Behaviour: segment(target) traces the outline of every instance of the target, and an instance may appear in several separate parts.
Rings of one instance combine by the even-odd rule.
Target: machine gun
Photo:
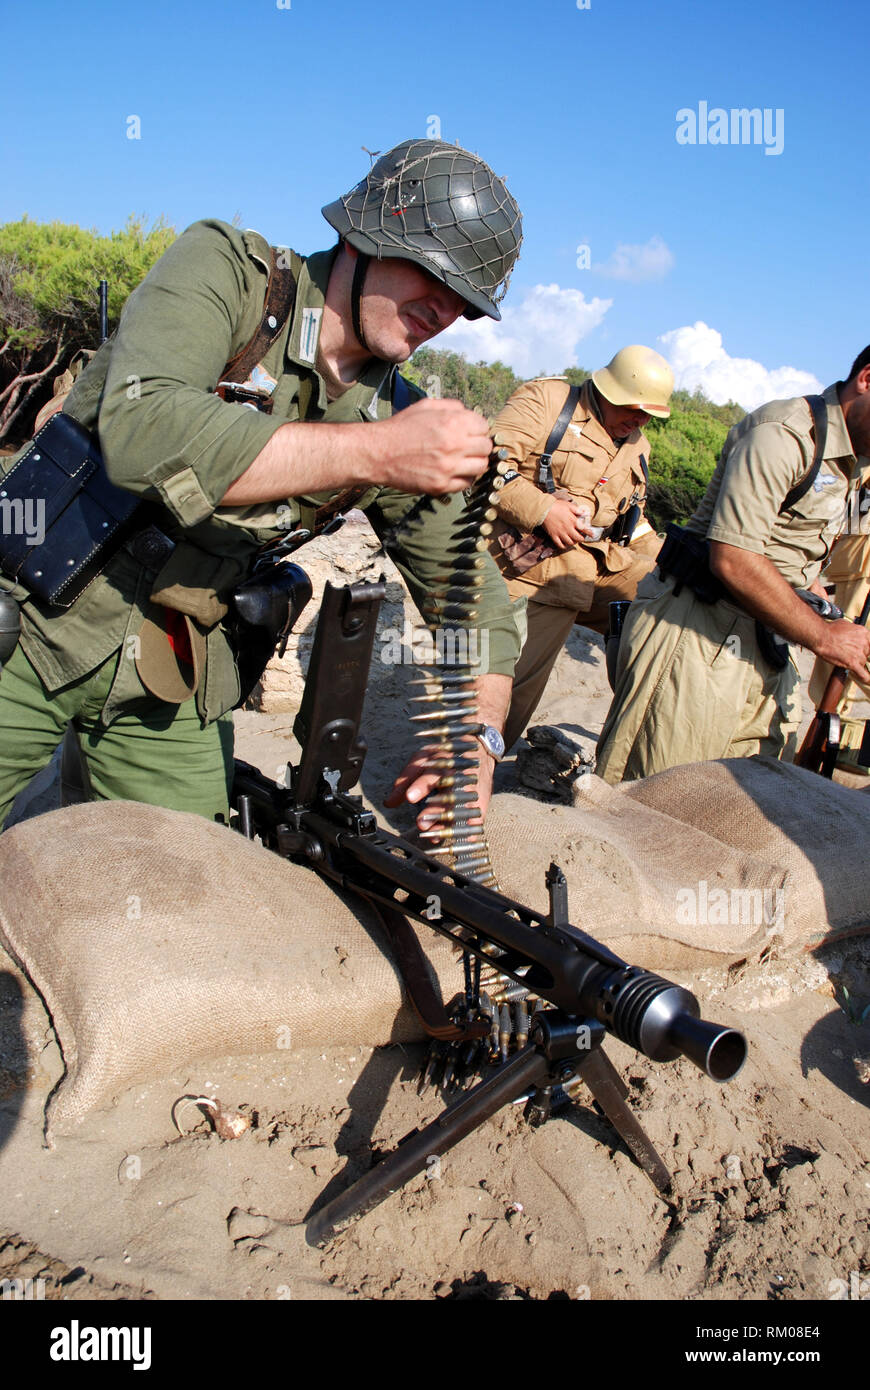
[[[845,692],[850,676],[846,668],[839,666],[833,668],[820,703],[802,744],[794,760],[796,764],[829,778],[833,778],[833,773],[840,750],[841,724],[838,708]],[[866,726],[858,759],[864,766],[870,766],[870,722]],[[860,613],[854,620],[858,625],[866,625],[870,612],[870,593],[869,592]]]
[[[324,878],[365,899],[388,921],[409,917],[453,940],[465,954],[493,962],[504,975],[549,1004],[531,1015],[528,1043],[452,1104],[432,1124],[407,1136],[392,1153],[312,1216],[305,1231],[308,1243],[321,1248],[354,1220],[366,1213],[508,1103],[525,1097],[527,1118],[537,1124],[548,1118],[555,1095],[585,1085],[657,1187],[665,1192],[671,1184],[669,1172],[626,1102],[627,1088],[600,1047],[609,1032],[657,1062],[685,1055],[714,1080],[724,1083],[736,1074],[745,1059],[746,1041],[740,1032],[701,1020],[698,1001],[685,989],[627,962],[567,921],[567,880],[555,864],[548,871],[549,914],[541,915],[427,855],[407,839],[384,830],[349,790],[358,782],[366,748],[358,730],[384,582],[336,588],[326,584],[304,695],[293,729],[304,751],[297,767],[288,766],[289,786],[283,788],[244,763],[237,763],[233,799],[237,828],[281,855],[308,864]]]

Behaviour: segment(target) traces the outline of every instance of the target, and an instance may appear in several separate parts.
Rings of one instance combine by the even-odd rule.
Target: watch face
[[[482,741],[489,752],[497,759],[503,757],[505,750],[505,744],[502,736],[493,726],[486,726],[480,736]]]

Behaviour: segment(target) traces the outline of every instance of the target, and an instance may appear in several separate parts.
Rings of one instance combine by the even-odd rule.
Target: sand
[[[701,999],[705,1016],[743,1029],[750,1041],[750,1057],[737,1079],[722,1087],[685,1061],[656,1065],[612,1039],[605,1050],[629,1084],[631,1103],[675,1179],[670,1197],[660,1196],[610,1127],[585,1101],[534,1130],[516,1106],[507,1109],[320,1252],[304,1243],[304,1219],[314,1205],[366,1170],[372,1158],[439,1113],[443,1101],[431,1091],[416,1095],[423,1046],[329,1048],[257,1058],[216,1058],[134,1086],[48,1151],[42,1147],[42,1107],[63,1066],[50,1022],[38,996],[12,962],[0,957],[0,1232],[0,1278],[41,1279],[45,1299],[429,1300],[433,1299],[744,1300],[794,1301],[870,1297],[870,1067],[870,948],[862,939],[732,972],[711,970],[684,980]],[[582,742],[594,741],[609,700],[600,639],[577,628],[557,665],[535,722],[555,725]],[[267,678],[261,709],[238,714],[238,754],[274,776],[294,752],[291,728],[315,611],[313,604],[280,670]],[[406,731],[409,667],[375,660],[364,726],[371,746],[361,786],[370,805],[376,806],[413,743]],[[305,550],[304,560],[316,581],[344,566],[346,578],[388,571],[388,596],[381,627],[400,626],[405,612],[399,579],[374,553],[362,525]],[[192,1101],[177,1112],[184,1134],[173,1125],[172,1106],[183,1096],[213,1096],[250,1117],[252,1126],[238,1139],[221,1140]],[[517,789],[512,758],[498,770],[497,789]],[[380,814],[400,830],[410,823],[403,811]]]

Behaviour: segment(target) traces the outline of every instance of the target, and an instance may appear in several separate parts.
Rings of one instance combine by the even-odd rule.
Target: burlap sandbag
[[[546,904],[542,874],[547,857],[557,860],[569,881],[569,918],[633,962],[665,974],[743,960],[754,961],[770,950],[810,949],[823,941],[870,930],[870,870],[866,853],[870,837],[870,807],[864,798],[813,773],[771,759],[750,758],[685,765],[643,780],[612,787],[593,776],[578,781],[573,807],[543,806],[516,795],[496,797],[487,825],[493,858],[504,890],[538,908]]]
[[[68,1071],[48,1110],[48,1128],[59,1132],[139,1077],[155,1077],[196,1058],[329,1044],[374,1045],[421,1036],[370,913],[358,900],[344,899],[306,867],[293,865],[200,818],[129,803],[79,805],[22,824],[0,837],[0,939],[41,993],[54,1022]],[[637,784],[612,788],[593,776],[582,780],[574,807],[546,806],[515,794],[496,796],[487,824],[493,859],[504,892],[540,911],[546,910],[544,871],[552,858],[567,872],[571,920],[633,962],[666,974],[814,944],[823,937],[868,929],[866,848],[870,814],[866,800],[810,774],[763,759],[684,767]],[[422,938],[446,999],[458,989],[460,976],[448,944],[432,932]]]
[[[750,758],[680,766],[619,788],[635,807],[642,805],[681,824],[674,834],[679,843],[687,828],[701,827],[722,843],[781,868],[786,877],[785,939],[799,942],[805,948],[870,929],[870,805],[850,787],[841,786],[807,770],[772,758]]]
[[[698,814],[701,825],[685,826],[667,814],[627,798],[623,787],[613,787],[590,775],[578,782],[573,806],[543,806],[521,795],[497,796],[487,822],[488,837],[502,890],[541,911],[548,905],[543,873],[551,859],[560,865],[567,877],[570,920],[633,963],[665,974],[760,957],[776,942],[781,950],[799,942],[800,921],[778,909],[790,900],[789,874],[776,863],[721,842],[703,828],[703,813]],[[727,912],[711,910],[721,903],[723,893],[728,893]]]
[[[139,1078],[153,1078],[202,1057],[264,1053],[286,1060],[288,1048],[412,1040],[423,1034],[384,948],[383,932],[364,903],[341,896],[305,867],[291,864],[238,835],[199,817],[127,802],[101,802],[71,807],[29,820],[0,836],[0,942],[25,971],[47,1005],[63,1054],[67,1073],[46,1111],[46,1135],[65,1132],[87,1112]],[[444,979],[447,1000],[462,982],[448,942],[427,932],[427,954]]]

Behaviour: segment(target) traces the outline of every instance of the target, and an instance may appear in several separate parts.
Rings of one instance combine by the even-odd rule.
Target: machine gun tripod
[[[627,1089],[600,1047],[608,1031],[653,1059],[663,1061],[686,1055],[715,1081],[731,1080],[745,1060],[746,1042],[739,1032],[701,1020],[698,1002],[689,991],[627,962],[567,921],[567,881],[555,865],[548,874],[549,912],[545,917],[430,857],[406,839],[383,830],[358,797],[346,795],[358,780],[366,750],[359,728],[383,583],[326,587],[301,708],[293,727],[304,753],[283,788],[245,764],[237,763],[233,800],[239,830],[285,857],[311,865],[320,875],[368,901],[378,911],[402,957],[420,949],[407,918],[411,918],[453,940],[464,951],[497,963],[499,971],[554,1007],[533,1014],[528,1045],[454,1103],[432,1124],[405,1137],[396,1150],[310,1218],[305,1235],[310,1244],[320,1247],[426,1167],[427,1159],[447,1151],[505,1104],[526,1096],[528,1119],[538,1124],[548,1116],[555,1092],[583,1081],[652,1181],[662,1192],[670,1186],[670,1174],[626,1102]],[[409,935],[397,934],[400,920]]]

